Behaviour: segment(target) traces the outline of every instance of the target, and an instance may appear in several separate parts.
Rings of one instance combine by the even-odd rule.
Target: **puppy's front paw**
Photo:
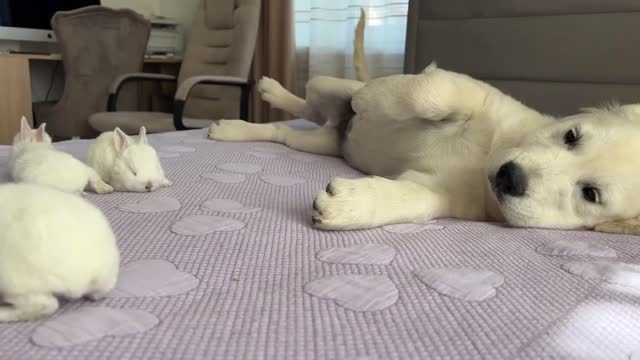
[[[377,222],[374,215],[378,206],[376,203],[376,193],[372,191],[375,184],[376,178],[351,179],[335,178],[327,186],[325,191],[321,191],[314,200],[312,221],[315,227],[327,230],[349,230],[364,229],[375,227]]]
[[[243,141],[246,136],[246,131],[245,131],[247,123],[242,120],[220,120],[210,125],[208,137],[211,139],[223,141]]]
[[[640,218],[638,217],[626,220],[610,222],[597,225],[594,229],[596,231],[608,233],[620,234],[635,235],[640,235]]]

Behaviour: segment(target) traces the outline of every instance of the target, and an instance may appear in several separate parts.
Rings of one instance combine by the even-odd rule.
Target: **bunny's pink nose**
[[[148,181],[145,185],[145,189],[150,192],[152,190],[153,186],[153,185],[151,181]]]

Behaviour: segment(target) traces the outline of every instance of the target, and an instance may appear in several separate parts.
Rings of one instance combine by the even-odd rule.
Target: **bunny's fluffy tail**
[[[366,82],[370,79],[368,69],[367,63],[365,57],[364,41],[364,37],[366,22],[366,14],[363,8],[361,8],[361,14],[355,31],[354,46],[354,62],[356,71],[357,79],[360,81]]]

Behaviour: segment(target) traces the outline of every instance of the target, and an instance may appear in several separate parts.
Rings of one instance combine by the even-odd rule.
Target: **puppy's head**
[[[568,117],[526,136],[517,147],[501,151],[493,156],[488,171],[490,185],[499,207],[506,221],[515,226],[573,229],[578,228],[591,228],[598,224],[630,218],[640,214],[640,105],[628,105],[606,109],[590,109],[581,114]]]

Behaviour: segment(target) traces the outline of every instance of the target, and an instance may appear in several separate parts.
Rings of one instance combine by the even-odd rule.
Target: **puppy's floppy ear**
[[[122,154],[129,144],[129,137],[121,130],[117,127],[116,127],[114,131],[114,146],[116,151],[118,155]]]
[[[640,121],[640,104],[626,104],[628,105],[624,105],[620,106],[620,110],[622,110],[627,117],[636,120]]]
[[[595,226],[594,230],[601,232],[618,234],[635,235],[640,235],[640,216],[625,220],[611,222],[605,223]]]

